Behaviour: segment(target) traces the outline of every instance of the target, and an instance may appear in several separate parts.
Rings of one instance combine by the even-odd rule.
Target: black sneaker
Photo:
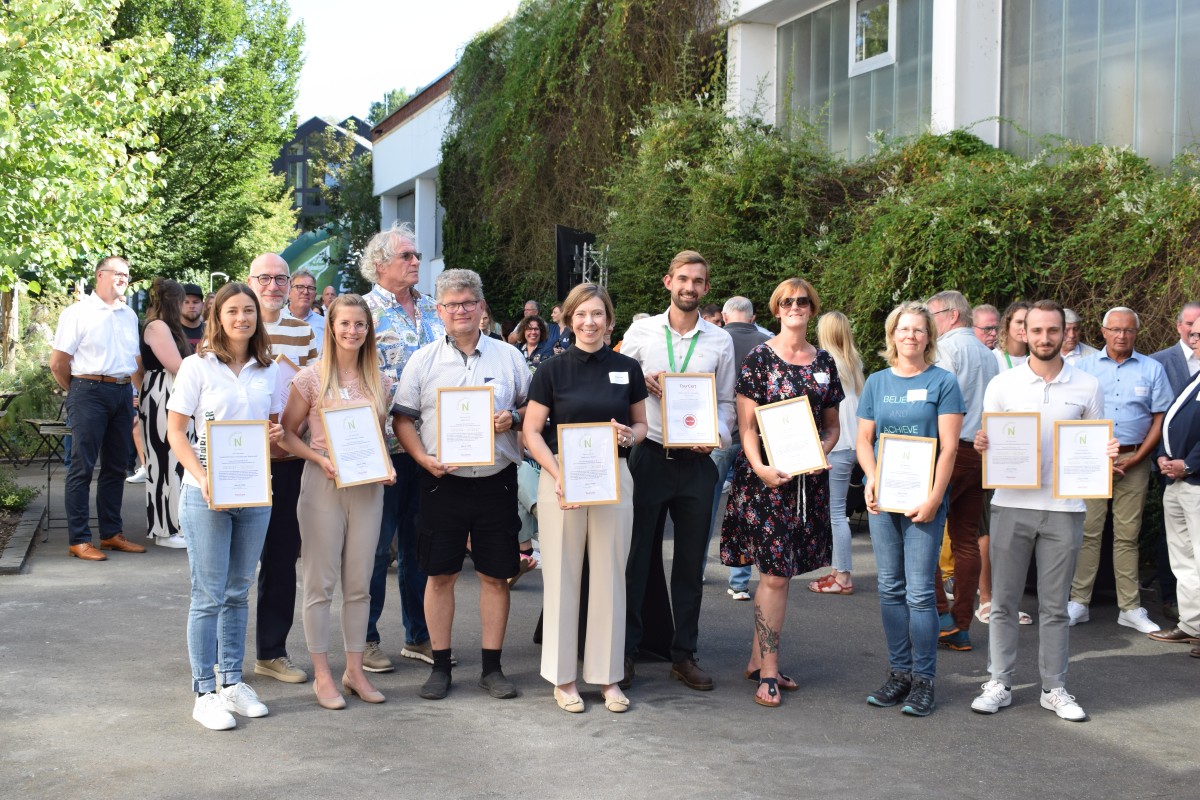
[[[909,694],[912,684],[912,675],[898,670],[889,670],[889,676],[884,685],[867,697],[867,703],[879,707],[890,707],[895,705]]]
[[[509,699],[517,697],[518,693],[515,687],[506,677],[501,670],[498,669],[480,677],[479,686],[487,691],[494,699]]]
[[[933,680],[916,676],[912,679],[912,686],[901,710],[904,714],[923,717],[931,713],[935,705]]]
[[[419,692],[419,696],[425,699],[434,700],[444,699],[447,695],[451,684],[451,675],[448,671],[433,670]]]

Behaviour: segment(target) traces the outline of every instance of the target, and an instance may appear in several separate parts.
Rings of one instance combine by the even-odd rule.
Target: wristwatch
[[[520,424],[521,418],[519,411],[514,409],[510,412],[512,419],[512,424],[515,426]]]

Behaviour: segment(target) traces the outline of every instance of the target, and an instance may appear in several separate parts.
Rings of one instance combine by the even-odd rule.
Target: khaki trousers
[[[1141,606],[1138,578],[1138,541],[1144,504],[1149,485],[1150,459],[1146,459],[1121,476],[1114,473],[1112,505],[1113,527],[1113,564],[1118,605],[1121,611],[1130,611]],[[1091,602],[1094,583],[1098,571],[1103,532],[1108,513],[1108,499],[1085,500],[1086,508],[1083,540],[1071,589],[1071,599],[1086,606]]]
[[[541,675],[556,687],[577,679],[580,590],[585,551],[589,562],[589,594],[582,680],[591,684],[608,685],[622,680],[625,643],[626,601],[625,570],[631,543],[633,515],[633,481],[624,459],[619,459],[621,503],[564,511],[560,509],[553,478],[543,469],[538,488],[538,518],[544,592],[544,607]]]
[[[314,653],[328,652],[331,606],[335,586],[340,578],[342,586],[341,622],[345,651],[362,652],[365,646],[370,600],[370,586],[382,516],[383,485],[378,483],[337,489],[335,483],[327,478],[321,468],[312,462],[305,462],[298,507],[304,591],[302,617],[308,650]]]
[[[1165,490],[1163,501],[1163,510],[1171,568],[1177,579],[1177,595],[1179,607],[1179,628],[1193,636],[1200,636],[1200,539],[1200,487],[1181,480],[1172,482]]]

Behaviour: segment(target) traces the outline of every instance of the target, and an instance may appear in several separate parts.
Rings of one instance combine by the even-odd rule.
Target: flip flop
[[[991,605],[991,601],[979,605],[981,606],[976,610],[974,615],[978,621],[984,624],[989,624]]]
[[[1024,612],[1019,611],[1018,613],[1019,625],[1032,625],[1034,621],[1032,617],[1028,614]]]
[[[797,682],[790,677],[780,673],[777,680],[782,682],[778,688],[784,691],[798,691],[800,687]],[[745,670],[744,675],[745,679],[757,683],[761,682],[760,677],[760,670]]]
[[[756,704],[769,708],[778,708],[781,704],[781,698],[779,694],[777,683],[777,678],[762,678],[759,682],[760,686],[764,684],[768,686],[768,696],[774,700],[773,702],[763,700],[756,692],[754,699]]]
[[[846,586],[838,582],[834,574],[831,573],[823,577],[809,582],[808,587],[809,591],[816,593],[829,594],[852,595],[854,591],[853,585]]]

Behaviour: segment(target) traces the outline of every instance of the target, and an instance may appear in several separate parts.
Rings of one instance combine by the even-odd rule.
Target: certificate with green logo
[[[756,407],[755,415],[766,453],[767,462],[775,468],[792,476],[825,470],[828,466],[808,397],[802,396]]]
[[[369,403],[356,403],[349,405],[321,409],[320,413],[324,424],[329,455],[336,472],[335,484],[339,488],[386,481],[392,474],[390,457],[383,439],[381,425],[373,405]]]
[[[1036,413],[983,413],[983,430],[988,439],[987,450],[983,453],[982,484],[984,489],[1038,489],[1041,484],[1041,450],[1040,415]],[[968,446],[960,443],[960,448]]]
[[[492,386],[473,387],[447,387],[438,389],[436,412],[437,438],[437,461],[446,466],[493,466],[495,461],[493,409],[494,405]]]
[[[1112,460],[1108,456],[1108,443],[1113,437],[1113,424],[1111,420],[1057,420],[1054,424],[1053,478],[1053,498],[1058,499],[1106,499],[1112,497]]]
[[[557,430],[562,506],[583,506],[613,504],[620,502],[620,489],[617,434],[611,422],[559,425]]]
[[[932,490],[937,447],[937,438],[887,434],[879,436],[875,484],[877,505],[884,511],[906,514],[919,506],[929,498]]]
[[[217,510],[271,505],[271,478],[267,420],[238,421],[211,421],[206,422],[206,458],[210,509]]]

